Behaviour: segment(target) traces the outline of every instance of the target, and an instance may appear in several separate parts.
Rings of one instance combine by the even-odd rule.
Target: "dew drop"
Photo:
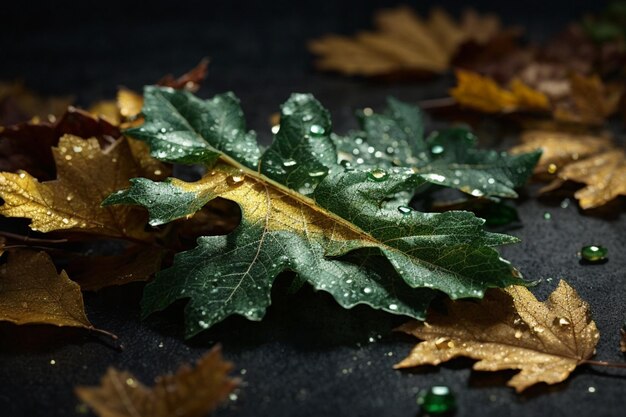
[[[433,145],[430,150],[433,155],[439,155],[443,153],[445,149],[444,148],[443,146],[439,145]]]
[[[563,317],[559,318],[556,318],[555,321],[559,326],[563,327],[571,325],[571,322],[567,319]]]
[[[298,163],[294,160],[292,159],[288,159],[282,162],[283,166],[287,167],[291,167],[296,165]]]
[[[548,165],[548,173],[551,174],[555,174],[557,172],[558,168],[556,164],[552,163]]]
[[[379,182],[385,181],[388,176],[387,172],[385,170],[378,168],[376,168],[368,173],[368,179],[372,181]]]
[[[242,174],[234,174],[236,175],[232,175],[228,176],[226,180],[229,185],[233,186],[237,186],[241,185],[244,181],[246,177]]]
[[[365,294],[369,294],[372,293],[372,289],[368,287],[365,287],[363,290],[363,291]]]
[[[326,131],[325,130],[322,126],[315,124],[314,124],[310,126],[310,132],[313,137],[320,137],[324,135]]]
[[[449,346],[450,339],[447,337],[441,337],[435,340],[435,346],[438,347],[436,348],[441,350],[443,349],[447,349],[451,346]]]
[[[390,304],[389,307],[389,309],[394,311],[398,310],[398,308],[397,304]]]
[[[400,213],[404,215],[410,215],[413,211],[414,210],[410,207],[402,205],[403,206],[398,206],[398,208],[397,208]]]
[[[327,174],[327,171],[312,171],[314,172],[309,172],[309,174],[307,174],[311,177],[319,177]]]

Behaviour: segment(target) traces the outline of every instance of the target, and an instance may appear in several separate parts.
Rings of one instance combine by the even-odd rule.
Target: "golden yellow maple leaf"
[[[377,76],[398,73],[439,73],[448,69],[455,54],[462,44],[472,41],[481,44],[485,43],[501,31],[499,19],[492,15],[480,15],[473,11],[466,11],[459,22],[455,22],[446,12],[438,8],[433,9],[428,19],[423,19],[407,6],[393,9],[380,11],[375,15],[376,31],[360,33],[353,37],[330,35],[309,42],[309,49],[319,57],[315,65],[320,69],[335,71],[350,75]]]
[[[546,130],[532,130],[522,133],[521,138],[521,144],[510,150],[514,154],[526,152],[530,150],[541,149],[543,153],[535,170],[536,175],[544,178],[548,178],[553,181],[540,191],[544,192],[554,190],[562,185],[566,181],[573,181],[587,185],[583,188],[577,191],[574,195],[583,209],[589,209],[601,206],[611,201],[620,195],[626,195],[626,153],[614,144],[610,137],[579,133],[557,132]]]
[[[551,109],[548,97],[541,92],[531,88],[518,79],[513,79],[510,84],[510,88],[506,89],[498,85],[496,81],[489,77],[467,70],[456,70],[457,86],[450,90],[450,94],[460,105],[489,113],[507,113],[517,111],[543,111]]]
[[[205,416],[219,405],[238,385],[238,380],[227,377],[234,365],[223,360],[219,346],[214,348],[202,357],[193,369],[187,365],[182,365],[175,374],[158,377],[155,386],[151,388],[146,387],[129,372],[109,368],[98,387],[76,387],[76,395],[100,417],[200,417]]]
[[[84,311],[82,295],[79,285],[69,279],[64,270],[59,274],[47,253],[20,250],[9,254],[7,262],[0,267],[0,321],[8,321],[19,325],[32,324],[47,324],[61,327],[65,326],[82,328],[103,333],[115,338],[115,336],[105,331],[97,329],[90,323]]]
[[[553,384],[564,381],[578,365],[582,364],[593,355],[599,338],[599,331],[590,317],[589,305],[579,297],[575,290],[564,281],[560,281],[558,286],[545,302],[538,301],[526,287],[511,286],[503,290],[490,290],[481,302],[465,301],[447,301],[447,314],[431,311],[426,322],[410,322],[400,327],[401,331],[411,334],[422,340],[405,359],[397,364],[395,368],[406,368],[429,364],[436,365],[454,358],[463,356],[478,360],[472,368],[481,371],[494,371],[512,369],[521,371],[509,380],[508,384],[520,392],[535,384],[542,382]]]
[[[131,207],[100,207],[101,201],[113,192],[128,186],[130,178],[147,175],[156,178],[163,178],[161,170],[149,171],[134,155],[128,141],[122,138],[105,150],[101,149],[97,139],[84,139],[70,135],[64,135],[53,150],[57,171],[57,179],[41,183],[24,171],[14,173],[0,172],[0,196],[5,202],[0,207],[0,214],[9,217],[22,217],[31,219],[31,229],[43,232],[66,230],[86,232],[118,238],[145,240],[150,238],[144,230],[146,219],[141,211]]]

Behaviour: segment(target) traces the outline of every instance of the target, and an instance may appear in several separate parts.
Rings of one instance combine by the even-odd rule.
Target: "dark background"
[[[129,370],[149,385],[156,375],[176,369],[182,362],[193,361],[216,342],[222,343],[225,356],[234,361],[244,382],[236,398],[215,413],[219,416],[373,416],[405,417],[417,415],[416,392],[435,384],[447,384],[456,392],[459,404],[458,416],[623,416],[626,373],[620,370],[581,368],[566,382],[553,387],[539,386],[520,396],[504,385],[508,372],[492,374],[472,372],[468,360],[414,372],[393,371],[392,365],[408,353],[415,340],[389,331],[404,319],[361,307],[344,311],[328,296],[305,288],[296,296],[288,296],[279,283],[264,322],[256,323],[233,317],[187,343],[182,340],[180,307],[142,322],[137,317],[142,285],[136,284],[85,295],[88,315],[94,325],[118,334],[125,348],[119,352],[106,340],[77,331],[40,327],[0,326],[0,416],[62,416],[85,415],[71,391],[75,385],[96,385],[108,365]],[[0,80],[23,79],[29,87],[46,94],[74,94],[80,104],[113,97],[120,84],[137,90],[167,73],[181,74],[207,55],[212,59],[208,78],[199,95],[206,96],[232,89],[241,99],[251,127],[268,139],[268,117],[294,91],[314,93],[331,111],[338,133],[354,126],[353,110],[365,106],[380,107],[389,94],[410,102],[444,96],[452,80],[444,76],[427,83],[388,85],[314,72],[305,45],[308,39],[330,32],[349,33],[370,27],[373,11],[396,1],[285,1],[260,2],[224,1],[158,1],[129,4],[119,1],[87,2],[4,2],[0,7]],[[532,291],[543,298],[552,291],[560,278],[566,278],[590,304],[602,336],[596,358],[623,362],[618,346],[620,328],[626,315],[625,243],[623,208],[605,215],[583,215],[574,203],[562,209],[558,200],[536,200],[534,186],[517,202],[522,226],[508,231],[524,241],[502,251],[528,278],[545,280]],[[519,2],[479,1],[469,3],[480,10],[500,13],[505,23],[523,25],[530,40],[542,40],[585,12],[602,8],[605,2],[528,0]],[[610,261],[604,265],[581,266],[575,254],[583,244],[600,243],[610,248]],[[468,2],[456,1],[424,1],[414,4],[421,13],[436,3],[457,14]],[[552,220],[544,221],[544,212],[552,213]],[[509,135],[501,145],[511,142]]]

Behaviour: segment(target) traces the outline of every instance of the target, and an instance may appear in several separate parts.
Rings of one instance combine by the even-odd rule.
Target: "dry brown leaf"
[[[119,128],[102,119],[95,117],[84,111],[71,107],[61,117],[52,122],[28,122],[0,128],[0,171],[6,171],[15,172],[20,169],[28,171],[32,175],[41,180],[46,180],[54,178],[56,174],[55,165],[51,148],[57,145],[59,138],[65,134],[72,134],[83,138],[96,137],[103,148],[110,146],[121,134]]]
[[[583,188],[577,191],[574,195],[583,209],[595,208],[603,205],[620,195],[626,195],[626,155],[623,149],[616,147],[609,137],[584,134],[579,134],[538,130],[524,132],[521,137],[521,144],[513,148],[509,152],[516,154],[542,148],[543,152],[534,174],[543,178],[549,178],[553,181],[541,190],[543,192],[550,191],[559,187],[566,181],[573,181],[587,185]]]
[[[412,73],[419,74],[444,72],[449,68],[454,56],[462,45],[469,42],[484,44],[501,31],[499,19],[492,15],[480,15],[473,11],[466,11],[459,22],[454,21],[443,9],[433,9],[428,19],[423,19],[407,6],[381,11],[375,15],[376,31],[361,33],[353,37],[330,35],[309,42],[309,49],[319,57],[315,65],[320,69],[340,72],[349,75],[375,76]]]
[[[134,247],[121,254],[110,256],[85,256],[70,261],[67,269],[83,291],[97,291],[106,287],[124,285],[133,282],[146,281],[160,269],[163,254],[163,250],[150,247],[146,248]]]
[[[157,85],[169,87],[176,89],[184,89],[195,93],[207,76],[209,60],[208,58],[203,58],[197,65],[186,73],[177,78],[176,78],[171,74],[166,75],[157,82]]]
[[[617,109],[623,93],[623,87],[614,85],[608,86],[604,84],[600,78],[596,76],[588,77],[574,74],[569,78],[570,90],[570,94],[565,98],[555,103],[553,113],[555,119],[562,121],[598,125],[602,124],[606,118],[615,113]]]
[[[118,238],[149,240],[149,236],[144,230],[146,215],[139,209],[126,206],[101,207],[100,203],[113,192],[128,187],[130,178],[145,176],[156,178],[163,178],[154,171],[146,171],[134,157],[128,142],[124,137],[103,151],[95,138],[85,140],[76,136],[66,135],[60,139],[58,147],[52,149],[58,173],[56,180],[40,183],[24,170],[17,173],[0,172],[0,196],[5,202],[0,208],[0,214],[9,217],[22,217],[32,219],[31,229],[43,232],[62,230],[81,231]]]
[[[527,111],[550,110],[550,103],[546,95],[531,88],[518,79],[511,81],[509,89],[502,88],[492,79],[470,71],[462,70],[456,70],[457,86],[450,91],[451,96],[461,105],[485,112],[492,113],[507,113],[517,111]]]
[[[54,121],[55,116],[63,114],[69,105],[73,102],[73,98],[69,97],[41,97],[26,88],[21,82],[9,83],[0,82],[0,126],[4,126],[26,121],[34,118],[37,120],[49,120]]]
[[[219,405],[238,384],[238,380],[227,377],[234,365],[223,360],[219,346],[214,348],[202,357],[193,369],[187,365],[180,366],[176,374],[157,377],[155,387],[149,388],[140,383],[131,373],[109,368],[98,387],[76,387],[76,395],[100,417],[200,417],[205,416]]]
[[[599,338],[599,332],[590,317],[589,307],[565,281],[560,281],[556,289],[545,302],[539,302],[526,287],[513,286],[503,290],[490,290],[481,302],[469,301],[447,301],[447,314],[430,311],[426,322],[409,322],[398,329],[424,340],[412,350],[409,356],[397,364],[395,368],[405,368],[429,364],[434,365],[462,356],[478,360],[472,368],[481,371],[495,371],[509,369],[521,370],[507,382],[519,392],[535,384],[542,382],[553,384],[564,381],[578,365],[582,364],[593,355]]]
[[[0,320],[14,323],[19,325],[32,324],[47,324],[61,327],[65,326],[82,328],[107,334],[113,336],[109,333],[95,328],[89,321],[84,311],[82,295],[79,285],[70,280],[64,270],[59,275],[49,256],[45,252],[17,251],[9,254],[7,262],[0,267]]]
[[[198,65],[186,73],[177,78],[169,74],[159,80],[156,84],[162,86],[170,87],[176,89],[184,89],[193,92],[197,91],[207,75],[209,60],[205,58],[200,61]],[[136,118],[141,112],[143,105],[143,97],[139,94],[127,88],[120,88],[117,93],[116,104],[118,115],[128,120]]]

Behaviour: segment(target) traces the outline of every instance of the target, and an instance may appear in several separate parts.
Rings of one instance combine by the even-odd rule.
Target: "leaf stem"
[[[626,362],[614,362],[606,361],[588,360],[584,360],[579,364],[583,365],[585,364],[587,365],[598,366],[614,368],[621,368],[626,369]]]
[[[112,338],[114,340],[118,340],[118,336],[111,332],[101,329],[94,327],[89,327],[89,331],[90,330],[94,332],[102,334]]]
[[[60,243],[64,243],[68,242],[68,239],[48,239],[36,238],[22,235],[4,231],[0,231],[0,235],[13,239],[19,240],[24,242],[43,243],[49,244]]]
[[[443,98],[438,98],[418,101],[417,104],[420,108],[425,109],[434,109],[448,107],[452,106],[456,104],[456,100],[452,97],[441,97]]]

